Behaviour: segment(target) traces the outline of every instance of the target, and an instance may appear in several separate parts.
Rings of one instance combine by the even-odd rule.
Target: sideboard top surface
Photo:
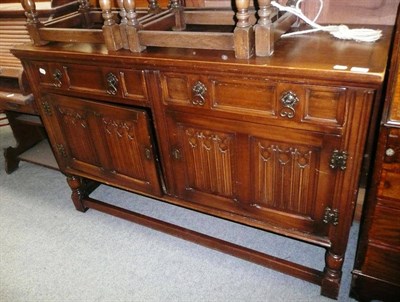
[[[98,63],[123,66],[128,68],[134,64],[140,64],[143,68],[154,69],[173,66],[177,68],[182,67],[189,68],[199,72],[207,70],[220,70],[224,72],[242,72],[256,73],[260,75],[272,75],[299,78],[320,79],[350,83],[374,85],[380,85],[384,78],[392,38],[393,26],[380,26],[383,32],[383,36],[378,42],[368,43],[336,39],[327,33],[316,33],[285,38],[281,38],[275,45],[275,53],[269,57],[253,57],[249,59],[235,59],[234,52],[230,51],[166,48],[156,48],[148,47],[143,53],[133,53],[128,50],[110,51],[103,44],[83,43],[51,43],[45,46],[38,47],[28,44],[18,46],[11,51],[18,57],[37,60],[78,61],[84,60],[86,64],[98,64]]]

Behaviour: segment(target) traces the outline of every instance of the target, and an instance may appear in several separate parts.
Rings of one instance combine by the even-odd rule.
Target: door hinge
[[[182,156],[181,152],[179,148],[173,148],[171,152],[171,154],[173,158],[174,159],[176,160],[180,160]]]
[[[67,154],[65,148],[62,144],[57,144],[56,147],[58,152],[63,158],[67,158]]]
[[[47,101],[43,101],[45,102],[42,102],[42,106],[45,113],[46,114],[50,116],[52,115],[52,112],[51,107]]]
[[[346,151],[340,151],[336,149],[333,152],[331,157],[329,166],[333,169],[336,169],[345,170],[347,166],[347,161],[348,155]]]
[[[151,147],[145,147],[144,149],[144,153],[145,157],[147,160],[151,160],[152,158],[152,154]]]
[[[337,209],[331,209],[330,207],[326,207],[325,210],[323,221],[326,224],[331,224],[335,226],[338,225],[339,221],[339,210]]]

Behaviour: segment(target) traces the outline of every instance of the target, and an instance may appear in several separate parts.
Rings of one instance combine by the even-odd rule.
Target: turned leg
[[[67,181],[72,191],[71,196],[71,198],[73,202],[75,207],[78,211],[84,212],[88,209],[83,205],[82,200],[85,196],[86,198],[86,193],[83,181],[81,177],[79,177],[71,175],[72,176],[67,176]]]
[[[71,196],[71,198],[74,204],[75,208],[79,211],[84,212],[88,210],[88,208],[83,205],[83,199],[88,197],[90,193],[92,193],[100,184],[100,183],[93,181],[80,177],[72,175],[68,175],[67,178],[68,185],[69,185],[72,191]]]
[[[335,255],[332,251],[328,249],[325,255],[325,262],[324,275],[321,284],[321,295],[334,299],[336,299],[338,295],[339,291],[341,278],[342,274],[342,268],[344,260],[344,255]]]
[[[140,52],[146,49],[146,47],[140,44],[139,36],[138,34],[140,27],[139,21],[138,21],[136,12],[135,11],[135,4],[134,0],[124,0],[124,7],[126,11],[127,22],[126,29],[127,39],[129,44],[129,48],[131,52]]]
[[[21,4],[25,11],[25,14],[27,18],[27,21],[26,28],[29,33],[29,35],[31,39],[35,46],[40,46],[48,44],[48,42],[41,39],[39,30],[43,27],[43,23],[39,20],[37,11],[36,10],[36,6],[35,1],[31,0],[21,0]]]
[[[258,23],[254,26],[255,38],[255,51],[257,56],[269,56],[273,54],[274,48],[274,34],[272,22],[271,17],[273,12],[271,4],[271,0],[258,0],[259,7],[258,14],[259,18]]]
[[[104,22],[102,29],[106,46],[109,51],[116,51],[124,47],[119,26],[115,21],[113,15],[111,1],[109,0],[100,0],[99,3],[102,10],[102,14]]]
[[[16,147],[11,146],[5,149],[4,150],[5,166],[5,170],[8,175],[17,169],[20,161],[19,157],[22,153],[26,151],[44,139],[46,136],[43,128],[39,126],[31,125],[22,123],[17,120],[17,118],[20,114],[16,112],[6,111],[6,115],[13,133],[13,135],[16,141]]]
[[[237,20],[236,26],[234,30],[234,41],[235,57],[239,59],[248,59],[253,56],[254,50],[254,36],[253,27],[250,21],[250,15],[248,10],[249,6],[249,0],[235,0],[237,11],[236,16]]]

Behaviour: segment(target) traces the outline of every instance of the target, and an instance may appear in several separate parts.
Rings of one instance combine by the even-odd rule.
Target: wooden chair
[[[3,127],[9,125],[7,118],[5,115],[4,110],[0,110],[0,127]]]

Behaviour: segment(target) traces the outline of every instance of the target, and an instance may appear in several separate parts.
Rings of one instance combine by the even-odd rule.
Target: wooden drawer
[[[198,113],[224,115],[230,118],[267,123],[272,123],[276,125],[288,126],[319,131],[337,132],[345,123],[346,117],[347,89],[340,87],[332,87],[313,85],[306,85],[294,83],[280,82],[266,78],[242,77],[236,75],[228,76],[219,76],[163,72],[161,76],[161,83],[163,94],[164,105],[173,106],[179,110],[194,110]]]
[[[92,95],[105,96],[111,100],[114,98],[121,100],[128,99],[146,103],[148,98],[144,72],[143,70],[124,69],[120,69],[88,65],[44,63],[35,63],[34,68],[38,76],[40,87],[72,92],[77,92],[84,95]]]
[[[384,169],[381,174],[380,182],[378,188],[378,197],[383,198],[387,198],[399,201],[399,208],[400,208],[400,200],[399,200],[400,192],[400,170],[395,170],[393,171]]]
[[[400,285],[400,250],[390,249],[385,248],[373,245],[370,244],[368,247],[365,260],[363,272],[364,274],[374,276],[374,278],[382,279],[395,284]]]
[[[400,164],[400,129],[396,128],[389,128],[388,131],[384,161],[386,163],[395,163]],[[389,169],[393,165],[384,165]]]
[[[396,209],[377,206],[375,210],[374,217],[371,228],[370,233],[370,239],[374,241],[378,241],[388,245],[396,246],[400,248],[400,209],[396,211]]]

